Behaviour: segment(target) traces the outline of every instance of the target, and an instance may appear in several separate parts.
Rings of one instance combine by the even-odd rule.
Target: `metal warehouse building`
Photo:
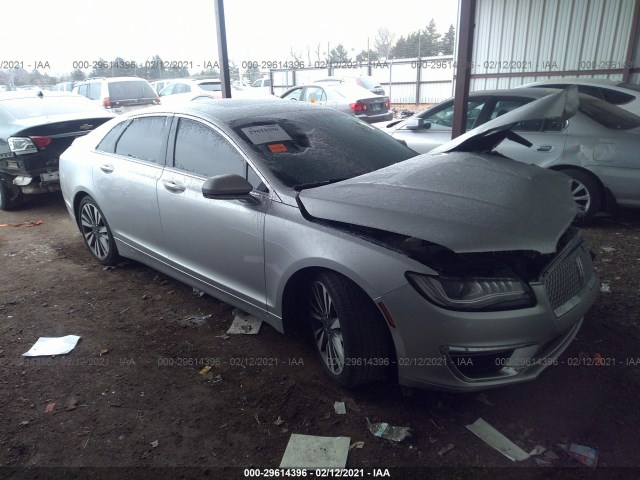
[[[474,27],[472,35],[473,47],[471,59],[471,90],[509,88],[533,81],[562,76],[601,78],[640,82],[639,20],[640,14],[640,0],[460,0],[459,39],[465,36],[464,9],[475,3]]]

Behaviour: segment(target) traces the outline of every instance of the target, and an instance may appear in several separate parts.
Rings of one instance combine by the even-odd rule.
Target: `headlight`
[[[457,310],[485,310],[489,311],[522,308],[535,305],[534,296],[529,287],[517,277],[478,277],[474,276],[464,277],[440,276],[431,276],[408,272],[406,276],[413,287],[430,301],[442,307]]]

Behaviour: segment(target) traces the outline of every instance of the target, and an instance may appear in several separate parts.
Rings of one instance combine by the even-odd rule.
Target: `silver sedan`
[[[352,115],[368,123],[373,123],[391,120],[394,116],[390,110],[390,97],[376,94],[358,85],[337,81],[336,83],[326,82],[291,88],[282,95],[283,99],[310,103],[321,106],[327,106]]]
[[[572,223],[577,211],[565,176],[487,153],[479,154],[455,150],[436,156],[421,156],[372,126],[331,109],[281,101],[262,101],[251,99],[189,104],[180,108],[157,107],[111,121],[73,144],[60,158],[60,174],[65,203],[94,259],[110,266],[121,256],[135,259],[260,318],[281,332],[305,327],[329,378],[347,387],[394,377],[404,386],[471,391],[534,379],[556,360],[574,338],[596,296],[597,284],[588,247]]]
[[[531,143],[531,147],[508,141],[501,143],[497,151],[513,159],[562,172],[572,178],[572,188],[576,202],[588,219],[602,210],[611,210],[615,204],[627,207],[640,207],[640,164],[637,153],[640,149],[640,117],[609,103],[585,94],[579,94],[579,111],[572,118],[561,121],[551,118],[512,123],[511,129]],[[453,100],[449,100],[419,113],[410,119],[389,124],[385,131],[397,139],[405,141],[409,147],[420,153],[426,153],[450,140],[453,120]],[[469,130],[508,113],[517,108],[558,91],[554,89],[534,88],[519,88],[510,90],[480,91],[469,95],[467,126]]]

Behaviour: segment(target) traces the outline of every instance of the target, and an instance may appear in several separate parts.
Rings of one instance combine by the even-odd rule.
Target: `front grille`
[[[552,266],[550,270],[544,274],[543,281],[550,303],[555,313],[559,316],[562,311],[564,306],[574,298],[587,284],[594,274],[591,256],[585,245],[581,244],[575,249],[556,264]]]

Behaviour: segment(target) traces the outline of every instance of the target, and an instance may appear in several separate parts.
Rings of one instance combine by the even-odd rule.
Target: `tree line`
[[[326,50],[321,43],[313,47],[306,45],[306,59],[304,54],[291,48],[289,54],[292,60],[312,65],[316,62],[337,63],[379,61],[393,59],[426,57],[453,54],[456,32],[452,24],[444,34],[438,33],[436,22],[432,18],[425,28],[397,37],[385,27],[380,27],[377,31],[372,44],[352,57],[346,47],[340,44],[331,49],[328,43]],[[67,81],[79,81],[92,77],[138,76],[150,81],[171,78],[182,78],[191,76],[210,77],[220,76],[218,66],[204,69],[197,73],[190,73],[187,68],[167,68],[159,55],[155,55],[144,62],[127,61],[122,57],[117,57],[111,61],[100,59],[96,62],[92,62],[93,68],[88,73],[79,68],[60,76],[53,76],[35,69],[29,72],[21,68],[0,70],[0,85],[12,86],[33,85],[44,87]],[[233,62],[229,62],[232,81],[246,81],[250,83],[264,75],[255,65],[242,70]]]

